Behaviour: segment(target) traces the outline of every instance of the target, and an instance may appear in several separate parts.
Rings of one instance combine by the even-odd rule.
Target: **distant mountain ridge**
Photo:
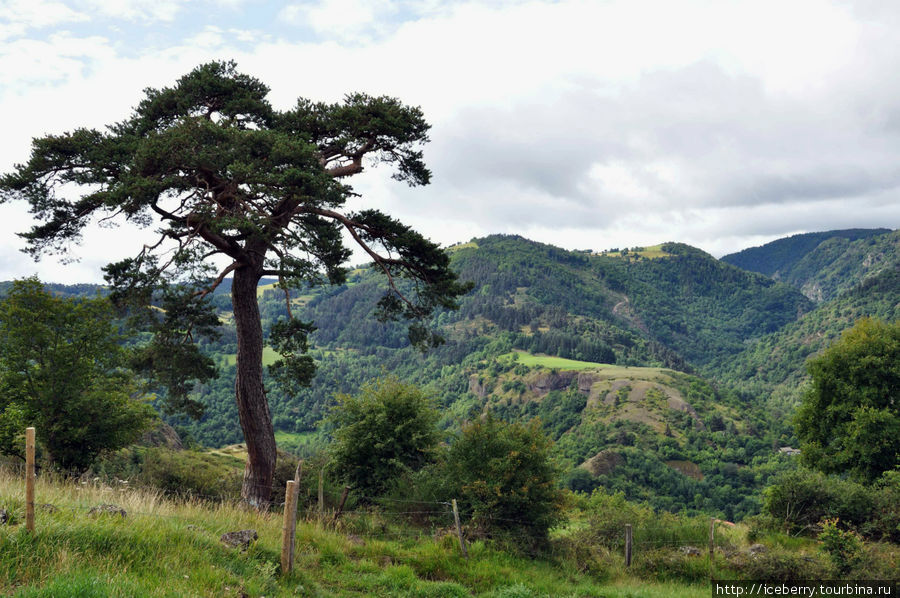
[[[878,228],[876,229],[849,229],[807,233],[799,234],[776,240],[761,246],[749,248],[721,257],[722,261],[746,270],[763,274],[783,281],[798,265],[802,266],[801,262],[825,242],[837,239],[847,243],[890,233],[892,229]]]

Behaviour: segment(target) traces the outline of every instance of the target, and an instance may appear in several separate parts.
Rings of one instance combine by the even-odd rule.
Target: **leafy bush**
[[[822,548],[828,555],[838,575],[844,576],[859,565],[861,561],[862,540],[859,535],[852,531],[840,529],[838,525],[839,519],[831,519],[823,522],[823,528],[818,538],[822,543]]]
[[[889,324],[864,317],[842,335],[841,339],[807,364],[812,382],[795,417],[795,430],[801,442],[802,456],[805,462],[828,473],[848,473],[870,482],[900,465],[900,408],[895,399],[900,379],[900,322]]]
[[[24,457],[15,432],[24,424],[37,426],[37,439],[45,460],[67,472],[81,474],[102,451],[119,449],[137,440],[156,418],[136,378],[127,367],[127,352],[120,342],[125,340],[117,329],[109,301],[101,298],[73,300],[58,297],[48,292],[36,277],[13,282],[8,294],[0,303],[0,453]]]
[[[158,447],[147,449],[144,459],[141,482],[172,494],[214,499],[228,499],[240,496],[241,477],[240,470],[235,464],[225,464],[223,460],[212,455],[190,451],[176,451]]]
[[[870,519],[862,525],[860,529],[865,536],[900,543],[900,469],[884,472],[876,487],[874,498],[875,503],[873,513]]]
[[[430,473],[430,478],[437,481],[444,496],[457,499],[466,520],[475,528],[489,535],[503,535],[509,533],[518,533],[538,543],[546,540],[549,529],[562,520],[563,492],[557,486],[558,470],[551,458],[551,442],[542,432],[538,421],[533,420],[529,423],[507,423],[489,416],[464,425],[460,437],[448,448],[441,461]]]
[[[795,580],[829,579],[829,573],[827,565],[822,561],[812,556],[797,552],[778,548],[754,555],[741,552],[736,554],[729,559],[729,566],[739,572],[739,578],[750,580],[765,580],[775,582],[785,582]]]
[[[396,377],[389,377],[364,385],[358,396],[341,395],[328,420],[334,427],[334,442],[331,449],[333,466],[340,476],[360,493],[371,496],[381,495],[405,473],[418,470],[433,459],[433,452],[439,440],[437,425],[439,414],[427,396],[416,386],[400,382]]]
[[[764,492],[763,512],[781,524],[786,531],[797,532],[809,529],[824,519],[830,517],[837,517],[846,522],[858,526],[869,520],[873,513],[874,503],[873,491],[865,486],[814,471],[800,469],[780,474]]]

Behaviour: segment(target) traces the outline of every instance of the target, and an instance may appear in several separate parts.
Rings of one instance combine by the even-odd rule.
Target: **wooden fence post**
[[[318,489],[318,526],[321,528],[323,524],[324,514],[324,466],[319,470]]]
[[[630,567],[632,562],[632,552],[633,544],[632,525],[627,523],[625,526],[625,563],[626,567]]]
[[[26,430],[26,529],[33,533],[35,530],[35,507],[34,503],[35,485],[35,427],[28,427]]]
[[[350,490],[350,486],[344,486],[344,487],[340,501],[336,511],[335,512],[332,521],[332,525],[335,525],[341,515]]]
[[[452,507],[456,529],[462,554],[463,554],[464,558],[468,559],[467,549],[464,538],[462,533],[459,515],[457,505],[456,499],[452,499]]]
[[[282,574],[287,574],[292,570],[294,558],[294,554],[296,523],[297,500],[298,490],[297,483],[293,480],[289,480],[286,484],[282,545],[281,560]]]
[[[712,584],[714,577],[714,546],[715,522],[715,518],[710,518],[709,539],[709,573],[710,583]]]

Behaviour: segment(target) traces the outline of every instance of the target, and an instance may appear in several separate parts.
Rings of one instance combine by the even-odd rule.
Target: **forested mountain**
[[[289,296],[293,312],[318,326],[311,338],[318,371],[310,388],[288,396],[270,384],[268,395],[278,440],[287,449],[310,452],[324,436],[319,424],[338,393],[356,393],[365,382],[388,373],[424,387],[442,408],[444,427],[451,428],[488,410],[509,420],[537,417],[554,441],[570,487],[587,489],[601,484],[664,508],[716,511],[729,518],[756,512],[761,485],[788,462],[776,449],[794,443],[790,420],[807,356],[821,349],[861,316],[897,319],[900,276],[897,267],[897,233],[866,234],[857,230],[855,240],[840,234],[808,237],[775,247],[808,247],[798,259],[781,259],[780,266],[790,281],[816,282],[826,300],[818,306],[795,287],[721,261],[697,249],[677,243],[598,254],[566,250],[514,236],[495,235],[450,247],[453,268],[474,285],[458,311],[437,313],[430,324],[446,337],[446,343],[424,354],[410,348],[404,323],[380,323],[371,315],[385,283],[366,267],[351,271],[345,286],[308,288]],[[201,341],[205,352],[214,358],[221,373],[217,379],[197,387],[196,395],[207,407],[202,419],[168,418],[182,432],[208,446],[241,442],[233,393],[236,344],[226,283],[213,297],[223,323],[219,340]],[[266,280],[258,289],[264,330],[287,313],[285,293]],[[63,294],[95,294],[99,288],[51,286]],[[267,362],[277,357],[267,349]]]
[[[798,262],[824,242],[835,238],[850,241],[868,238],[890,232],[890,229],[850,229],[808,233],[799,234],[779,239],[763,245],[746,249],[721,257],[722,261],[739,267],[745,270],[761,273],[771,277],[778,278],[779,273],[783,273],[789,270]]]
[[[824,241],[793,264],[776,275],[776,279],[800,289],[807,297],[817,302],[827,301],[871,278],[881,273],[900,267],[900,230],[877,235],[869,236],[853,240],[840,236],[832,237]]]
[[[781,413],[792,412],[798,401],[806,377],[805,360],[828,346],[856,321],[863,317],[874,317],[890,322],[900,320],[900,264],[893,253],[892,261],[847,290],[774,333],[752,341],[746,349],[737,355],[715,359],[706,370],[731,387],[756,396],[766,397],[771,407]],[[863,241],[867,244],[878,239],[877,247],[887,240],[896,248],[897,232]],[[859,241],[851,244],[848,253],[858,248]],[[857,279],[858,269],[849,276],[851,280]],[[840,280],[838,276],[831,275],[830,280]],[[844,262],[846,256],[836,261]],[[850,284],[842,281],[841,286]]]

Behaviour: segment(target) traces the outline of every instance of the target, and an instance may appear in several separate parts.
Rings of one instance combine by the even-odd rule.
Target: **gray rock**
[[[97,515],[119,515],[123,518],[125,518],[127,514],[126,510],[114,504],[101,504],[91,508],[88,512],[88,515],[96,516]]]
[[[228,532],[222,535],[220,539],[222,543],[229,547],[236,548],[241,548],[241,550],[245,550],[249,547],[250,543],[258,539],[257,531],[253,529],[247,529],[238,531]]]

